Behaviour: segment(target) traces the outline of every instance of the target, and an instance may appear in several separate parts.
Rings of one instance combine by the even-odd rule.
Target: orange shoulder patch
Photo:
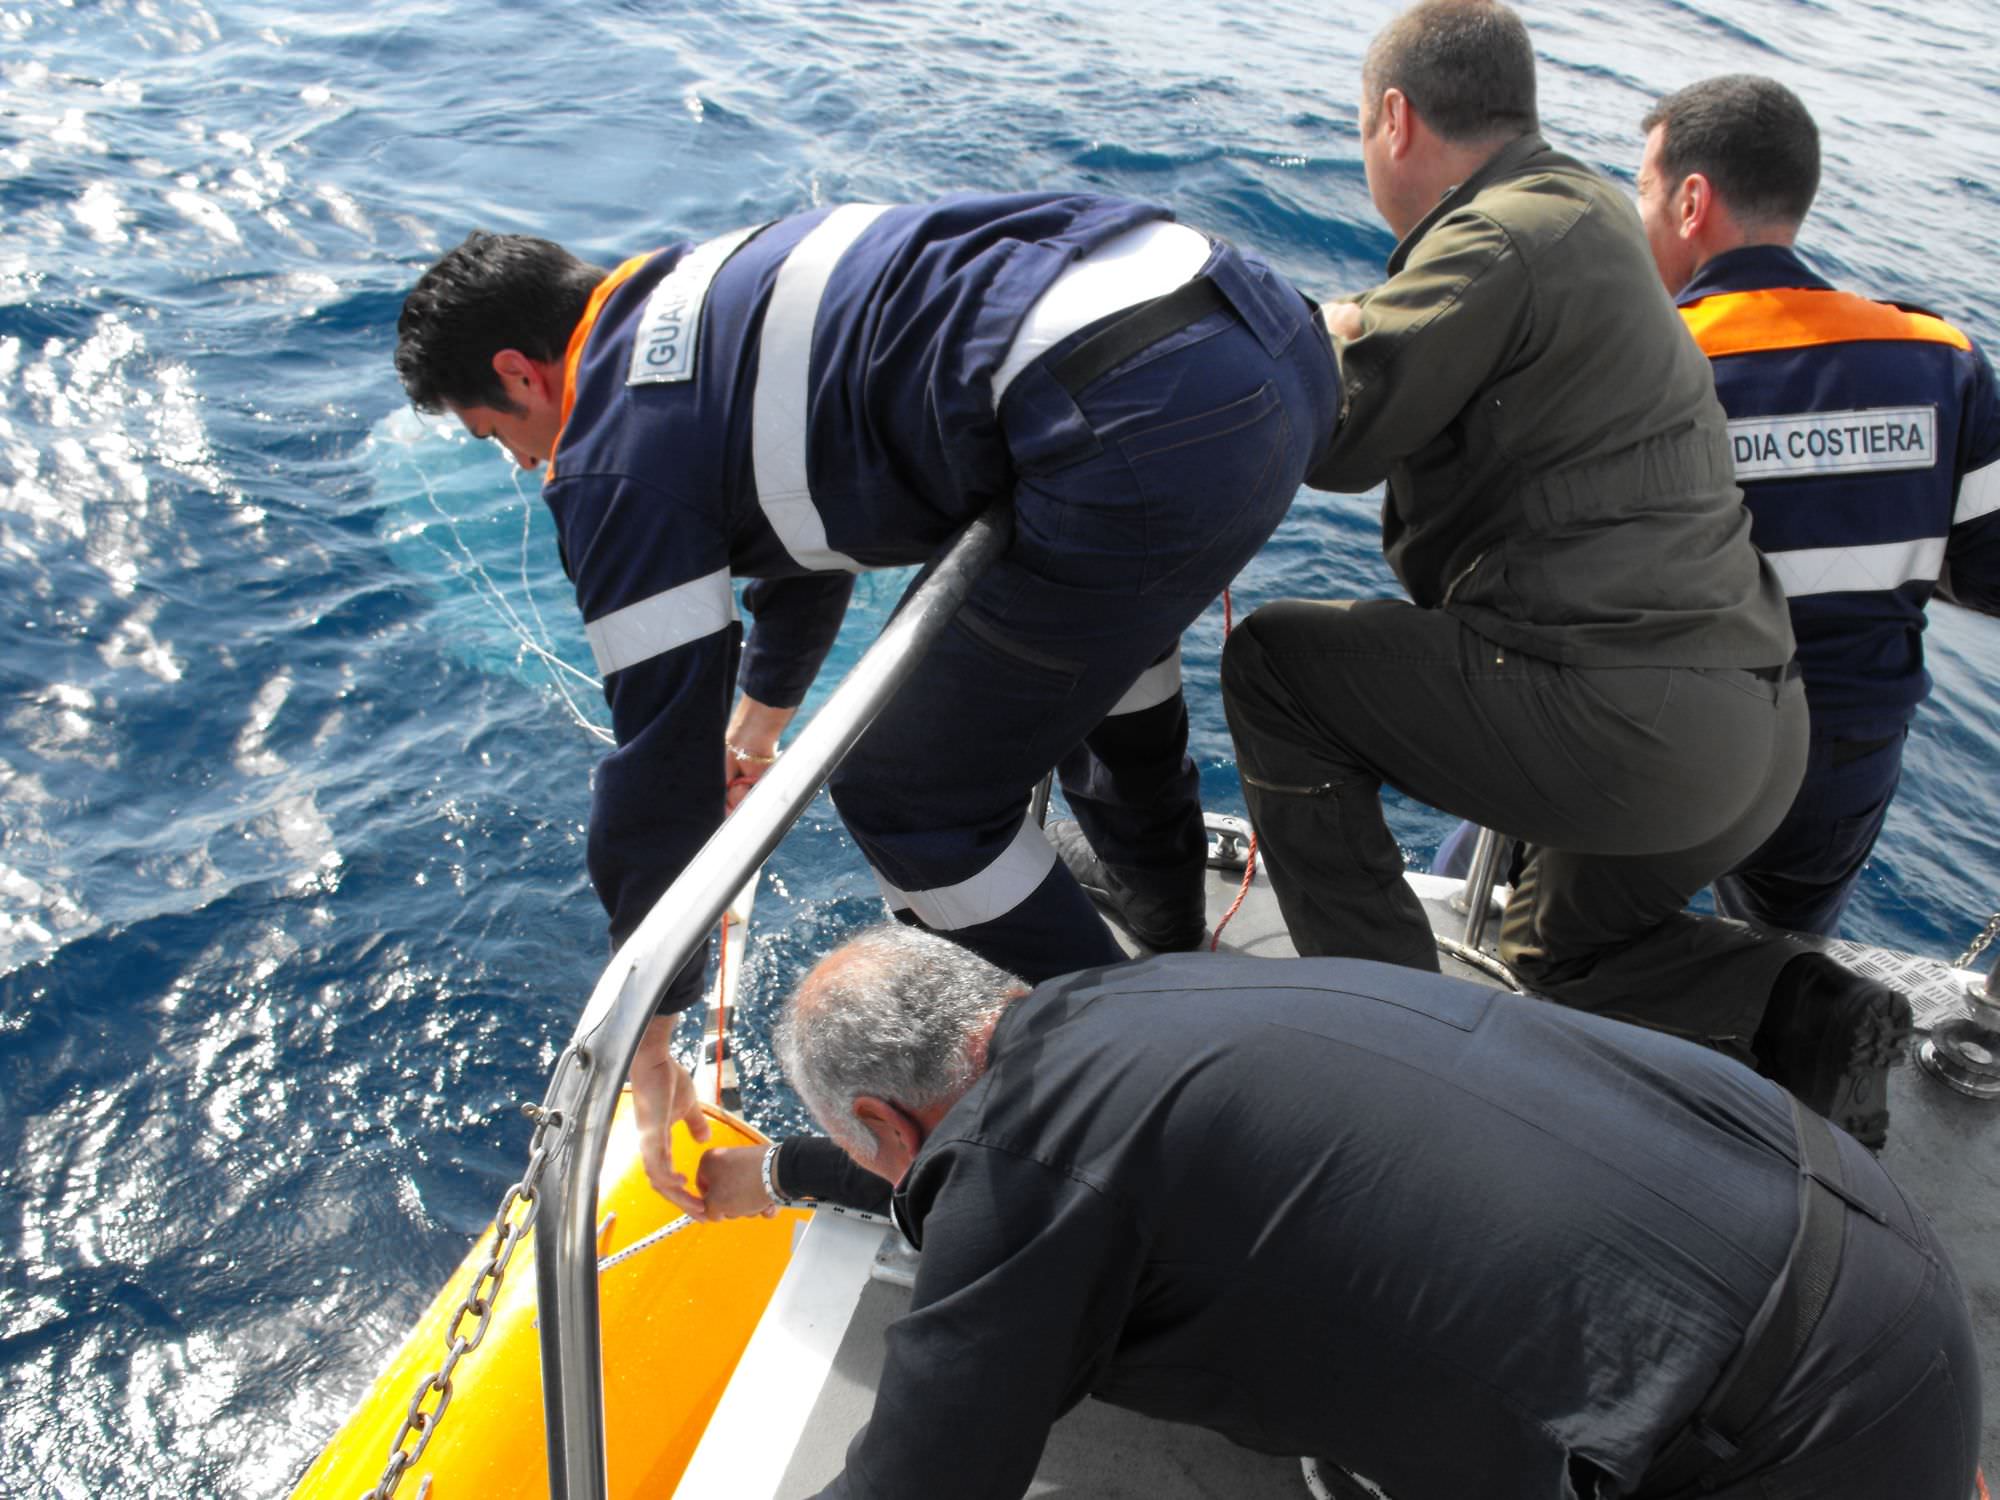
[[[1678,310],[1704,353],[1713,358],[1725,355],[1867,341],[1913,341],[1943,343],[1969,352],[1970,338],[1944,320],[1835,290],[1785,288],[1715,294]]]

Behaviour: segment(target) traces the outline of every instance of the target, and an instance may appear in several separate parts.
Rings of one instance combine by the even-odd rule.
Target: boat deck
[[[1306,1493],[1298,1461],[1249,1452],[1205,1429],[1147,1418],[1088,1399],[1054,1426],[1030,1495],[1038,1500],[1252,1500],[1300,1500]],[[906,1289],[873,1280],[863,1294],[819,1396],[807,1418],[805,1439],[794,1451],[774,1494],[781,1500],[813,1496],[841,1471],[848,1439],[867,1420],[881,1368],[884,1330],[909,1304]]]
[[[802,1284],[840,1262],[861,1282],[834,1306],[823,1298],[806,1314],[765,1319],[678,1493],[682,1500],[769,1495],[778,1500],[811,1496],[841,1470],[848,1442],[868,1417],[883,1356],[883,1331],[907,1304],[909,1263],[892,1231],[823,1213],[809,1226],[794,1265]],[[2000,1393],[2000,1254],[2000,1151],[2000,1103],[1988,1104],[1955,1093],[1911,1063],[1891,1075],[1892,1128],[1883,1159],[1907,1192],[1930,1212],[1952,1252],[1974,1308],[1986,1391]],[[1055,1426],[1030,1496],[1124,1500],[1299,1500],[1308,1493],[1297,1461],[1252,1453],[1202,1429],[1156,1421],[1088,1400]],[[1963,1012],[1963,976],[1936,962],[1843,943],[1825,946],[1855,968],[1891,979],[1913,996],[1921,1028]],[[1266,958],[1293,953],[1261,874],[1223,934],[1222,949]],[[1413,874],[1436,931],[1455,935],[1465,920],[1447,904],[1458,883]],[[1210,922],[1219,920],[1237,894],[1237,874],[1211,872]],[[1988,1467],[2000,1467],[2000,1403],[1989,1400],[1981,1447]],[[1448,957],[1446,971],[1491,984],[1490,976]],[[774,1399],[770,1376],[782,1369],[790,1399]]]

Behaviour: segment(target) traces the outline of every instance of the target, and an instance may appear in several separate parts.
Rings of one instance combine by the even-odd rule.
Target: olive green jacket
[[[1790,659],[1794,645],[1781,586],[1752,545],[1709,364],[1685,330],[1656,273],[1635,209],[1601,176],[1530,135],[1513,142],[1442,200],[1390,256],[1387,281],[1360,298],[1363,333],[1335,343],[1344,389],[1341,425],[1307,480],[1313,487],[1357,493],[1385,480],[1384,551],[1415,604],[1450,611],[1487,638],[1530,655],[1581,666],[1773,667]]]

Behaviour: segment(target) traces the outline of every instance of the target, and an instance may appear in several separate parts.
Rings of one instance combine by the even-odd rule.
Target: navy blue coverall
[[[740,656],[732,578],[754,579],[743,600],[756,621],[740,653],[742,692],[774,708],[798,704],[835,636],[855,571],[925,562],[993,500],[1011,501],[1014,538],[957,618],[841,768],[832,795],[894,909],[1032,980],[1116,958],[1117,950],[1087,899],[1026,815],[1032,785],[1060,759],[1065,790],[1096,851],[1138,883],[1198,895],[1204,844],[1176,657],[1178,637],[1271,534],[1336,420],[1333,357],[1302,296],[1257,260],[1181,226],[1157,206],[1081,194],[959,198],[922,206],[841,205],[628,261],[572,340],[564,425],[544,488],[611,706],[617,744],[598,769],[589,836],[590,873],[621,941],[723,817],[723,738]],[[1221,293],[1216,307],[1085,382],[1064,381],[1064,359],[1112,317],[1201,277]],[[667,1003],[692,999],[693,965]]]
[[[1835,290],[1789,248],[1756,245],[1727,252],[1705,263],[1677,299],[1688,325],[1712,361],[1756,545],[1767,555],[1786,590],[1811,717],[1811,745],[1805,778],[1786,819],[1759,848],[1713,886],[1721,914],[1831,937],[1897,790],[1908,723],[1931,686],[1921,651],[1925,608],[1944,570],[1958,603],[2000,613],[2000,398],[1990,364],[1965,333],[1929,314]]]

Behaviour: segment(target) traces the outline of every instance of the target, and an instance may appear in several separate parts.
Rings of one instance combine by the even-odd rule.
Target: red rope
[[[1245,868],[1240,886],[1232,904],[1217,925],[1211,938],[1210,952],[1217,951],[1222,931],[1235,916],[1247,897],[1255,873],[1257,840],[1253,830],[1247,849]],[[1233,628],[1233,607],[1230,588],[1225,587],[1223,594],[1225,625],[1225,641]]]
[[[1253,830],[1247,849],[1245,870],[1239,889],[1230,907],[1217,925],[1211,939],[1210,952],[1217,951],[1222,931],[1241,907],[1249,891],[1255,871],[1257,840]]]
[[[1977,1484],[1978,1500],[1991,1500],[1991,1495],[1983,1474],[1983,1469],[1978,1469],[1975,1476]]]

